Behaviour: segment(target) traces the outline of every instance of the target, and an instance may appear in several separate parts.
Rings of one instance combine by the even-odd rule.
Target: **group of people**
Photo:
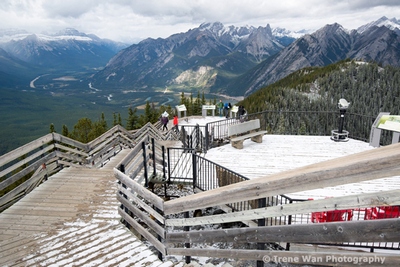
[[[232,108],[231,103],[225,102],[227,103],[223,103],[221,99],[217,105],[217,109],[218,107],[220,117],[222,117],[222,113],[227,119],[229,116],[229,110]]]
[[[229,116],[229,112],[231,108],[232,108],[231,103],[227,102],[228,103],[223,103],[221,99],[217,105],[217,107],[219,111],[219,115],[221,118],[223,114],[227,119]],[[239,118],[242,123],[246,119],[247,115],[247,111],[245,110],[244,106],[240,105],[238,109],[237,116],[238,120]],[[168,131],[168,127],[169,119],[167,113],[166,114],[162,114],[160,118],[160,122],[162,123],[162,131]],[[177,133],[179,132],[178,123],[178,116],[174,114],[173,123],[173,128]]]
[[[163,125],[162,130],[163,132],[164,130],[168,131],[168,124],[169,120],[168,116],[163,114],[160,119],[160,121],[162,124]],[[173,119],[173,128],[177,133],[179,132],[178,123],[178,117],[176,114]]]
[[[218,112],[219,110],[219,115],[221,118],[223,114],[227,119],[229,116],[229,112],[232,107],[230,102],[223,103],[221,99],[217,104]],[[242,121],[246,120],[247,115],[247,111],[245,110],[244,106],[240,105],[238,109],[237,118],[241,120]]]

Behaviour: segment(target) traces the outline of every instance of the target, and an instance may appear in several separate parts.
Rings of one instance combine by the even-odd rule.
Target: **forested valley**
[[[134,130],[142,127],[149,122],[151,123],[155,123],[160,120],[161,113],[168,112],[170,120],[175,114],[175,108],[172,108],[170,105],[164,106],[165,105],[157,106],[153,103],[147,102],[143,113],[138,114],[138,109],[136,108],[129,107],[127,111],[127,118],[124,120],[120,113],[113,113],[113,121],[110,126],[105,119],[105,115],[103,112],[97,121],[93,121],[90,119],[85,117],[78,120],[71,131],[66,125],[62,125],[62,129],[61,134],[84,143],[90,142],[114,126],[119,125],[123,126],[126,130]],[[184,104],[187,109],[187,116],[197,115],[201,115],[202,105],[211,104],[215,105],[217,100],[215,99],[207,101],[204,95],[197,91],[197,98],[192,94],[187,98],[184,93],[181,93],[180,104]],[[50,132],[56,132],[56,125],[50,123]]]
[[[249,114],[268,110],[275,111],[338,111],[338,100],[343,98],[350,102],[348,112],[375,117],[380,112],[389,112],[394,115],[400,115],[400,68],[390,66],[382,67],[375,63],[370,63],[351,60],[346,60],[324,67],[311,67],[300,70],[273,84],[263,88],[236,104],[244,106]],[[170,106],[156,106],[148,101],[143,114],[137,115],[137,109],[128,108],[127,119],[121,119],[121,114],[114,114],[114,121],[109,127],[102,113],[100,120],[93,122],[87,118],[81,118],[70,132],[64,124],[61,134],[85,143],[96,138],[113,126],[120,124],[128,130],[132,130],[140,128],[149,122],[154,123],[158,121],[162,112],[167,111],[172,117],[175,113],[175,109]],[[217,99],[207,100],[197,91],[197,97],[181,95],[180,104],[185,104],[188,116],[201,115],[201,106],[206,104],[215,105]],[[296,124],[294,120],[291,127],[298,128],[305,126]],[[50,125],[50,132],[56,131],[54,125]]]

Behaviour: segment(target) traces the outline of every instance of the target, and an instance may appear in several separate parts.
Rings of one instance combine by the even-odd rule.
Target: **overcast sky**
[[[226,26],[242,26],[249,25],[257,27],[269,24],[272,28],[280,27],[295,31],[303,29],[310,30],[316,30],[326,25],[336,22],[348,29],[353,29],[370,22],[378,19],[383,16],[400,19],[400,0],[276,0],[270,1],[262,0],[138,0],[0,0],[0,28],[13,28],[24,29],[30,32],[37,33],[45,32],[54,33],[62,29],[70,27],[85,33],[93,33],[100,37],[130,43],[135,43],[148,37],[157,38],[165,38],[175,33],[184,32],[196,27],[205,22],[221,22]]]

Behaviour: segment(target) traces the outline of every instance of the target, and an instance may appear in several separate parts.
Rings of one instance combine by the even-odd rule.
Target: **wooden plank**
[[[68,151],[73,153],[78,154],[84,157],[87,157],[88,155],[89,154],[85,152],[77,149],[75,148],[71,148],[61,144],[55,143],[54,146],[59,149]]]
[[[176,199],[169,201],[164,204],[164,214],[171,214],[198,209],[216,206],[234,201],[236,202],[283,194],[298,192],[320,188],[377,179],[385,177],[400,175],[400,143],[365,151],[359,153],[314,164],[264,177],[254,179],[235,184],[229,185],[212,190],[189,196]]]
[[[53,141],[53,136],[52,134],[48,134],[31,142],[16,149],[5,154],[1,156],[0,157],[0,166],[3,166],[12,161],[23,156],[32,151],[52,141]]]
[[[110,137],[114,137],[115,134],[121,131],[122,126],[121,128],[118,124],[107,131],[97,138],[93,140],[88,143],[88,150],[93,152],[94,154],[97,150],[98,152],[98,147],[101,147],[105,141],[109,139]]]
[[[133,178],[137,176],[137,175],[143,168],[143,156],[138,154],[138,156],[133,159],[132,160],[126,167],[125,165],[125,173]],[[132,170],[133,168],[133,172]]]
[[[136,207],[130,202],[126,199],[120,195],[117,195],[117,198],[121,203],[123,205],[131,212],[146,224],[150,228],[159,235],[164,238],[165,236],[165,232],[163,227],[161,226],[156,222],[147,214],[143,212]],[[129,215],[124,215],[124,219],[127,216]]]
[[[35,170],[44,163],[55,156],[55,155],[54,151],[34,163],[30,165],[21,171],[10,177],[1,183],[0,184],[0,189],[4,189],[5,188],[13,183],[14,183],[26,175]],[[23,183],[9,192],[5,195],[0,198],[0,207],[7,206],[7,202],[8,203],[19,197],[22,194],[26,194],[25,190],[29,184],[27,183]]]
[[[161,242],[154,236],[150,233],[141,225],[132,218],[125,213],[121,208],[118,208],[118,211],[121,216],[141,235],[147,239],[154,247],[164,255],[166,255],[166,249],[163,243]]]
[[[395,190],[340,197],[330,198],[318,200],[293,203],[289,204],[255,209],[216,215],[191,218],[175,219],[166,219],[165,224],[167,226],[189,226],[211,224],[224,223],[254,220],[265,218],[278,217],[299,214],[306,214],[319,211],[340,210],[344,210],[362,208],[366,208],[376,206],[389,206],[400,205],[400,189]]]
[[[53,137],[53,140],[65,144],[63,145],[68,145],[73,147],[81,149],[84,151],[88,151],[88,147],[87,145],[80,142],[72,139],[68,137],[66,137],[60,134],[56,133],[52,133]]]
[[[200,257],[217,258],[242,259],[263,261],[266,263],[270,262],[281,263],[303,264],[321,266],[337,266],[342,267],[358,265],[353,262],[356,261],[360,261],[365,264],[365,266],[400,266],[400,257],[397,255],[380,253],[358,252],[357,251],[351,252],[338,252],[334,251],[330,252],[295,252],[291,251],[259,250],[224,249],[220,250],[213,248],[167,248],[167,255],[187,255]]]
[[[256,120],[252,120],[236,124],[230,125],[228,128],[228,135],[229,137],[235,135],[247,132],[253,130],[259,129],[260,127],[260,120],[258,119],[254,119]]]
[[[257,132],[253,132],[242,136],[235,137],[231,139],[231,142],[248,139],[249,138],[254,137],[259,135],[263,135],[267,133],[267,131],[255,131]]]
[[[369,220],[334,222],[313,224],[297,224],[278,226],[252,227],[241,228],[223,229],[196,231],[167,233],[166,240],[169,243],[206,243],[229,242],[241,243],[254,242],[278,242],[301,243],[309,244],[316,243],[332,244],[336,243],[355,242],[398,242],[400,239],[400,218],[391,219]]]
[[[130,200],[132,200],[143,209],[145,210],[152,216],[156,219],[162,224],[164,225],[165,223],[165,218],[151,207],[144,202],[129,191],[124,188],[121,185],[119,189],[123,194],[127,195]]]
[[[127,176],[118,170],[114,168],[114,173],[115,177],[128,187],[132,189],[132,191],[136,193],[146,199],[152,203],[159,209],[162,211],[164,210],[164,200],[142,186],[138,183]]]
[[[73,161],[74,162],[70,164],[87,164],[86,159],[78,155],[71,154],[62,152],[60,151],[56,151],[57,158],[58,156],[59,158],[59,163],[62,160],[64,160],[64,162],[67,160]]]
[[[54,149],[54,145],[50,145],[25,158],[20,160],[11,166],[0,172],[0,177],[2,177],[21,167],[27,164],[36,159],[36,160],[40,160],[42,156],[46,155],[50,151]],[[1,188],[1,184],[0,186]]]

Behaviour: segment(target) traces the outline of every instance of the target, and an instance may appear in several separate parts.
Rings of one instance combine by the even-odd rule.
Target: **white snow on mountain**
[[[357,30],[359,33],[363,33],[365,31],[369,28],[375,26],[379,27],[384,26],[392,30],[396,30],[400,31],[400,21],[395,18],[389,19],[386,17],[381,17],[381,18],[377,20],[364,25],[358,28]]]
[[[22,40],[30,36],[35,35],[39,40],[48,41],[72,40],[83,41],[94,41],[92,38],[83,33],[78,32],[77,30],[68,28],[66,30],[53,35],[49,34],[41,33],[37,34],[28,32],[24,30],[16,29],[0,29],[0,43],[6,43],[12,41],[17,41]]]

